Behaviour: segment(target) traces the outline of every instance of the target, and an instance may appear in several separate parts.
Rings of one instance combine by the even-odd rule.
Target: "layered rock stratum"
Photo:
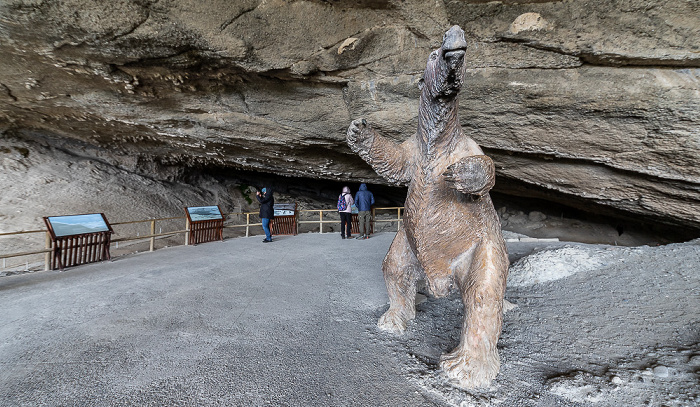
[[[7,0],[0,5],[0,129],[6,142],[0,151],[4,173],[21,171],[33,144],[54,148],[99,163],[93,174],[97,184],[105,166],[161,180],[175,180],[184,169],[204,167],[353,182],[384,183],[345,143],[345,130],[352,119],[364,117],[385,134],[399,141],[411,136],[417,126],[418,86],[429,51],[438,46],[446,29],[457,23],[468,33],[468,74],[460,98],[462,128],[495,160],[498,178],[495,191],[514,196],[537,197],[599,213],[618,214],[700,230],[700,47],[700,3],[695,0],[530,1],[316,0],[161,1]]]

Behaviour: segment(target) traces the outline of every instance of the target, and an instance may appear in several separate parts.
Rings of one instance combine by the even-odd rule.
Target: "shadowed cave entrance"
[[[568,198],[553,195],[551,200],[513,194],[508,188],[513,186],[512,181],[500,188],[498,179],[491,196],[500,218],[504,230],[533,238],[557,238],[562,241],[627,246],[648,245],[652,246],[687,241],[697,237],[699,232],[692,229],[639,218],[624,212],[587,202],[571,200],[569,204],[565,203]],[[285,177],[272,174],[244,171],[234,171],[218,168],[208,167],[189,170],[184,178],[191,183],[195,183],[204,176],[213,178],[224,184],[237,186],[241,188],[271,185],[282,199],[302,200],[312,208],[333,208],[343,186],[349,186],[355,194],[360,183],[297,177]],[[407,188],[368,183],[368,187],[374,193],[378,207],[403,205]],[[542,196],[551,192],[543,190],[535,190],[529,186],[518,185],[515,189],[519,191],[527,190],[528,195]],[[257,209],[257,202],[252,202],[251,210]]]

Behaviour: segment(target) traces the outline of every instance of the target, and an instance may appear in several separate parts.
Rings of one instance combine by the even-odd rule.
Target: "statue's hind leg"
[[[464,264],[458,264],[454,270],[456,282],[461,292],[464,306],[464,317],[460,343],[453,351],[441,357],[441,367],[449,378],[460,388],[475,388],[489,385],[498,373],[500,366],[500,361],[497,349],[497,343],[502,327],[502,312],[508,268],[508,260],[504,245],[490,242],[483,242],[474,249],[474,256],[464,256]]]
[[[405,330],[407,322],[415,317],[415,306],[416,284],[420,271],[420,266],[408,243],[405,230],[401,227],[390,247],[382,266],[390,303],[390,307],[380,318],[377,325],[380,329],[397,333],[401,333]]]

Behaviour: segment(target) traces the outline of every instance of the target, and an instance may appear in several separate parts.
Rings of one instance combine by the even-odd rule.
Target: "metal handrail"
[[[112,239],[111,242],[117,244],[121,242],[143,240],[150,240],[150,251],[155,251],[155,238],[182,234],[186,234],[185,244],[187,244],[187,235],[191,230],[185,229],[159,233],[155,233],[156,222],[172,220],[187,219],[184,217],[168,217],[166,218],[156,218],[140,220],[111,223],[112,226],[117,226],[144,223],[150,222],[150,234],[146,235],[129,236]],[[51,248],[49,235],[47,229],[0,233],[0,238],[25,234],[40,233],[46,233],[46,247],[41,250],[21,252],[5,254],[0,254],[0,259],[3,259],[41,254],[45,254],[45,270],[48,270],[50,259]],[[401,214],[403,207],[381,207],[372,209],[373,222],[397,222],[397,230],[402,222]],[[316,211],[319,215],[319,220],[299,220],[297,216],[297,224],[319,224],[319,233],[323,233],[323,225],[330,223],[339,223],[340,219],[323,220],[323,216],[324,212],[337,212],[337,209],[301,209],[296,212],[312,213]],[[229,218],[233,216],[245,216],[247,221],[243,224],[224,225],[224,228],[231,228],[246,227],[246,238],[250,233],[250,227],[255,226],[261,226],[263,223],[250,223],[250,215],[257,215],[257,212],[233,212],[224,215]],[[397,210],[397,218],[376,220],[376,212],[384,210]]]

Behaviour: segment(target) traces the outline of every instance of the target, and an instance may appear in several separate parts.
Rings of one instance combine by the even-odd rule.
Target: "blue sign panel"
[[[278,204],[274,204],[274,215],[275,217],[284,216],[293,216],[295,213],[295,204],[289,204],[282,203]]]
[[[218,206],[203,206],[201,207],[186,207],[191,221],[196,222],[196,221],[213,220],[219,220],[224,218]]]
[[[56,237],[75,235],[90,233],[111,231],[105,220],[101,214],[85,214],[83,215],[75,215],[48,217],[47,219],[50,223]]]

